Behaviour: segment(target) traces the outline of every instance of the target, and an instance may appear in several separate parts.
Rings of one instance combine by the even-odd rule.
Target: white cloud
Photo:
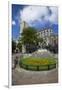
[[[50,7],[50,8],[52,12],[52,14],[49,18],[49,20],[53,23],[57,24],[58,22],[58,11],[57,7]]]
[[[22,20],[28,22],[26,23],[31,24],[33,22],[37,21],[43,23],[47,22],[46,23],[49,21],[50,23],[57,24],[58,22],[58,12],[57,7],[51,7],[37,6],[28,6],[26,7],[21,11],[20,10],[20,15]]]
[[[12,25],[16,25],[16,23],[13,19],[12,24]]]

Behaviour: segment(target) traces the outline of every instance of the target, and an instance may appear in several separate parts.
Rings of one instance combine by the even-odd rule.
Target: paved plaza
[[[13,68],[12,73],[12,85],[21,85],[34,84],[38,84],[51,83],[57,83],[58,81],[58,69],[56,65],[56,69],[54,69],[47,71],[31,71],[20,68],[18,64],[15,70]],[[12,64],[13,66],[14,59],[17,55],[19,58],[23,55],[19,53],[20,54],[14,54],[12,58]],[[50,56],[48,55],[52,55],[48,52],[46,55],[45,53],[41,55],[39,55],[44,57],[45,54],[45,57]],[[38,58],[39,54],[36,54],[35,56],[37,56]],[[34,57],[34,53],[33,55]]]
[[[50,83],[57,83],[58,81],[58,73],[57,69],[55,69],[48,71],[28,71],[23,69],[17,68],[12,72],[12,85],[20,85],[33,84],[37,84]]]

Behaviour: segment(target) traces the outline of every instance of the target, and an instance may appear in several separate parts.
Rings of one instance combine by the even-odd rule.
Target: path
[[[13,71],[12,77],[12,81],[13,79],[12,84],[15,85],[20,85],[33,84],[37,84],[50,83],[57,83],[58,81],[58,73],[57,69],[55,69],[48,71],[28,71],[23,69],[17,68]]]

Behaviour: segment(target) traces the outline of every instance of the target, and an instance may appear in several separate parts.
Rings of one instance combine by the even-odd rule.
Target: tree
[[[13,39],[12,42],[12,52],[13,54],[16,48],[16,43]]]
[[[18,42],[17,46],[19,49],[21,53],[22,50],[22,46],[21,42]]]
[[[35,29],[31,27],[27,27],[29,28],[25,28],[22,33],[22,37],[21,40],[23,44],[36,44],[37,37],[37,33]]]
[[[26,28],[25,27],[21,35],[21,43],[25,45],[27,53],[28,52],[32,52],[36,50],[37,46],[37,40],[38,36],[37,38],[37,32],[34,28],[30,27]]]

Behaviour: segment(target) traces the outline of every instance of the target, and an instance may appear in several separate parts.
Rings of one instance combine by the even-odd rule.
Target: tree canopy
[[[27,44],[35,44],[37,39],[37,32],[34,28],[30,27],[29,28],[25,28],[22,33],[22,38],[21,39],[22,43]]]

